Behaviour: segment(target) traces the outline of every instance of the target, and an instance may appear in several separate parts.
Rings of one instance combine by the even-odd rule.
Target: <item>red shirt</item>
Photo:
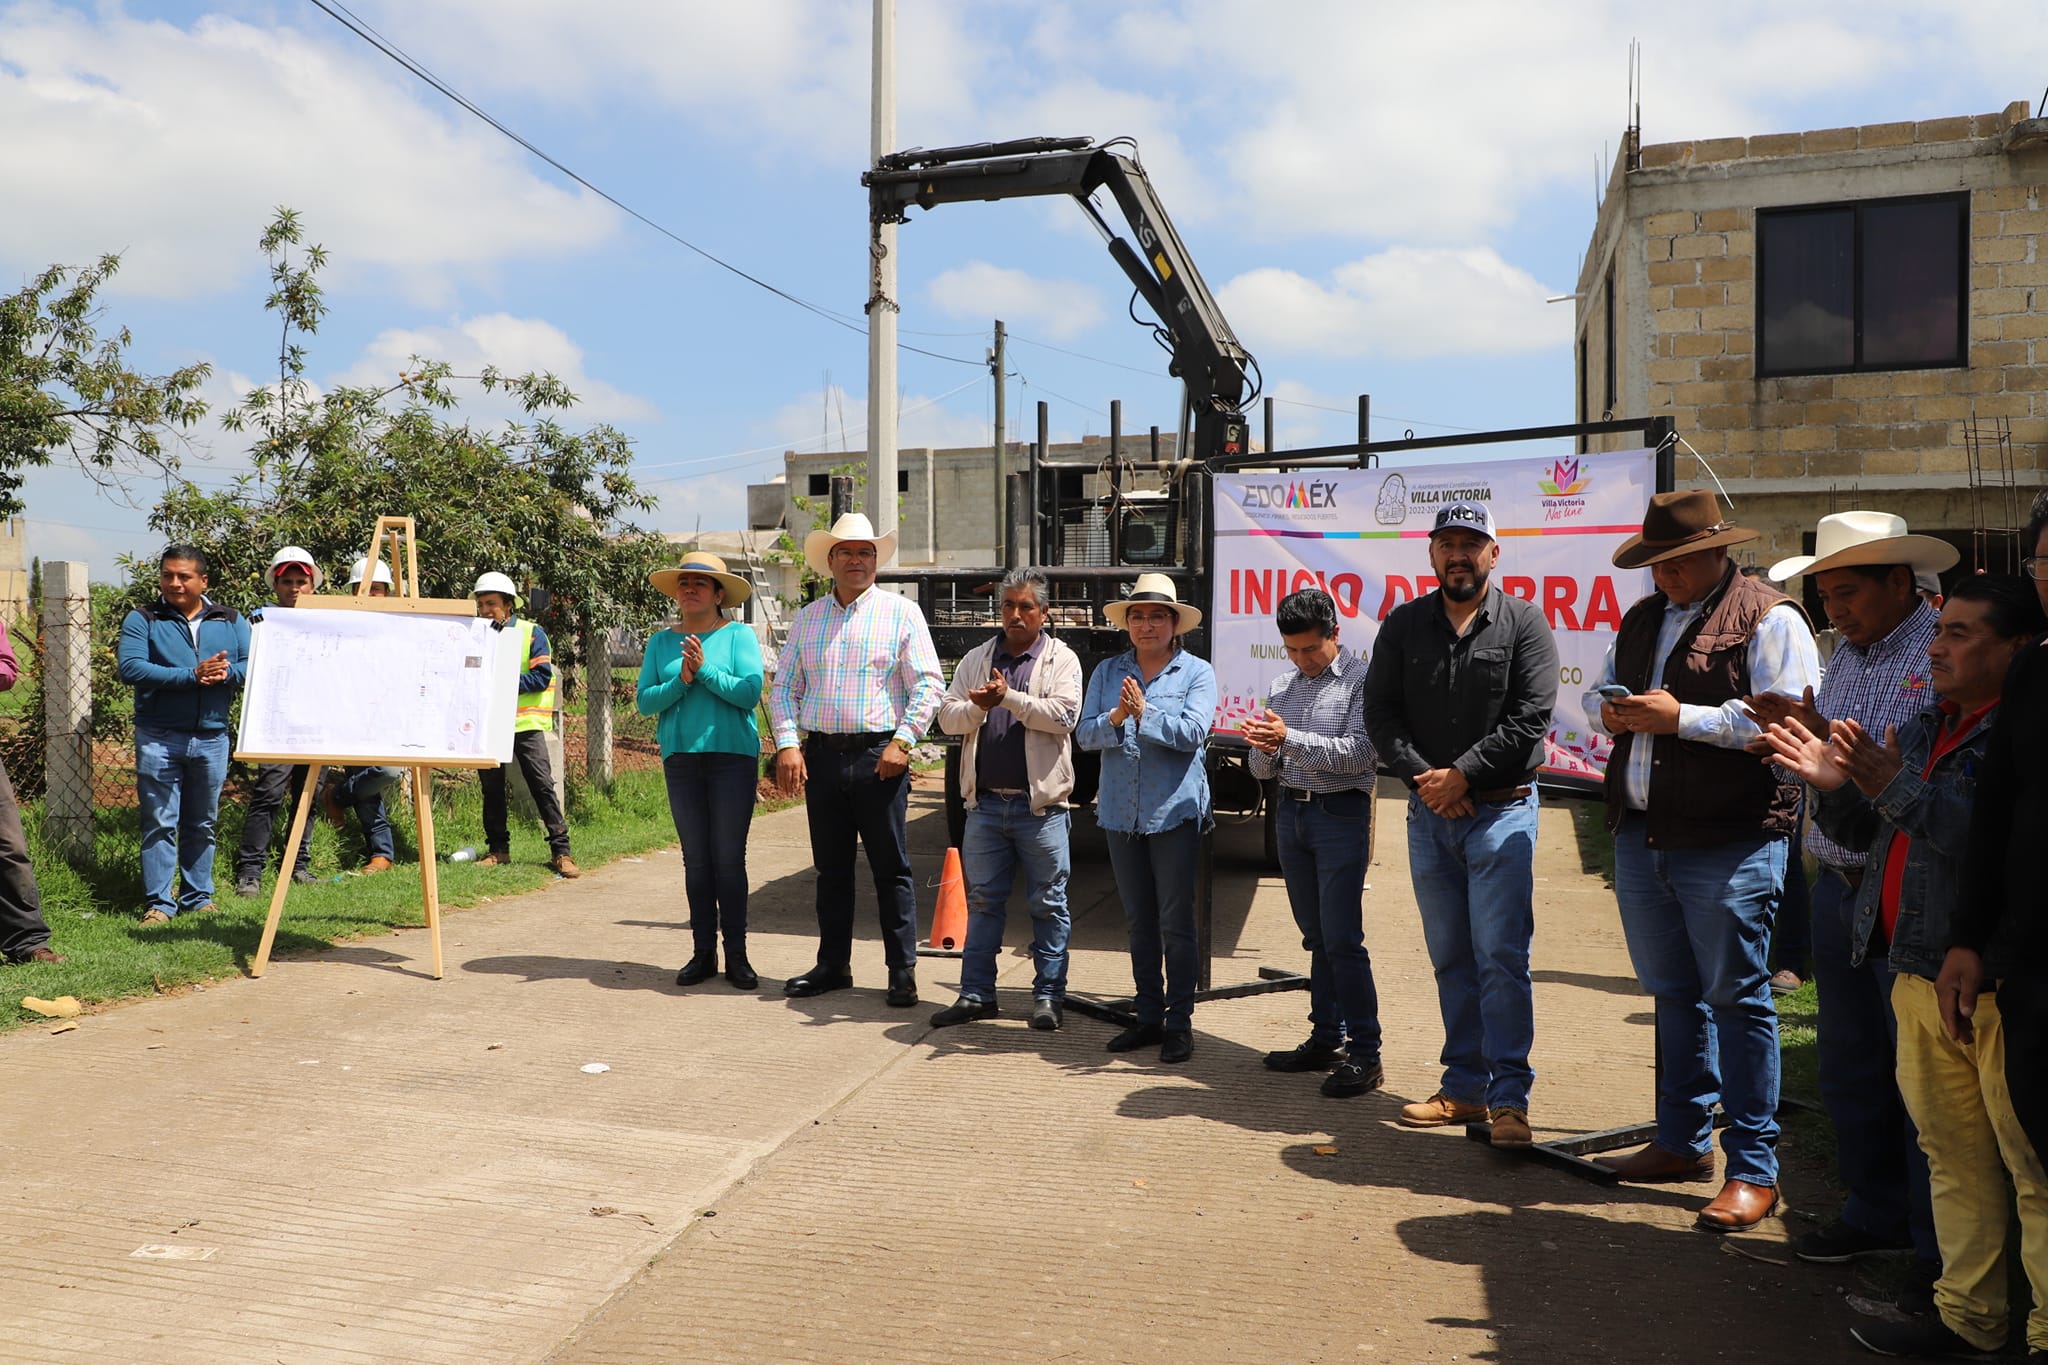
[[[1910,838],[1905,832],[1895,830],[1885,854],[1880,906],[1880,921],[1884,939],[1888,944],[1893,937],[1900,910],[1899,906]],[[1946,724],[1938,728],[1928,760],[1921,774],[1923,781],[1929,778],[1939,759],[1964,742],[1999,704],[1995,699],[1955,722],[1953,726]],[[1946,699],[1937,704],[1944,717],[1952,719],[1960,715],[1959,707]]]

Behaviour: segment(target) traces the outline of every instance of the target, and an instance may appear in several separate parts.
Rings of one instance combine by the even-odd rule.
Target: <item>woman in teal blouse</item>
[[[751,626],[724,618],[723,608],[744,603],[752,588],[742,577],[729,573],[720,557],[697,551],[676,568],[652,572],[649,583],[679,602],[679,622],[648,641],[638,683],[637,704],[640,714],[658,716],[657,732],[671,807],[685,862],[685,887],[694,938],[694,955],[676,976],[677,985],[693,987],[717,973],[717,940],[723,932],[727,979],[742,990],[759,986],[746,950],[747,877],[745,854],[757,788],[761,747],[755,715],[764,680],[763,657]]]

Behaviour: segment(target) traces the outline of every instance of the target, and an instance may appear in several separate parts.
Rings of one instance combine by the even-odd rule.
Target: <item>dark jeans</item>
[[[1377,991],[1362,931],[1362,895],[1373,809],[1371,792],[1344,792],[1300,802],[1283,797],[1278,804],[1278,853],[1292,911],[1310,958],[1310,1017],[1312,1042],[1325,1047],[1349,1046],[1350,1054],[1361,1061],[1379,1057],[1381,1046]]]
[[[1910,1238],[1917,1256],[1938,1263],[1927,1163],[1896,1082],[1896,1021],[1890,1005],[1893,972],[1881,949],[1873,947],[1860,967],[1850,966],[1856,893],[1838,872],[1824,868],[1814,886],[1812,925],[1813,964],[1819,1003],[1817,1046],[1819,1089],[1835,1128],[1838,1170],[1848,1194],[1840,1215],[1847,1224],[1868,1235],[1899,1240]]]
[[[2048,1161],[2048,978],[2038,966],[2007,977],[1998,987],[1998,1002],[2005,1035],[2007,1081],[2014,1109],[2037,1155]]]
[[[288,806],[295,810],[309,772],[307,765],[287,764],[259,764],[244,819],[241,840],[235,856],[234,875],[237,883],[259,881],[267,863],[277,815]],[[309,868],[311,856],[311,833],[310,825],[298,848],[295,870]]]
[[[1105,831],[1113,873],[1126,918],[1135,994],[1136,1022],[1179,1030],[1189,1029],[1200,967],[1195,910],[1195,891],[1202,835],[1199,821],[1192,820],[1151,835]]]
[[[514,733],[513,760],[520,767],[547,835],[551,857],[568,857],[571,850],[567,824],[555,795],[545,731],[519,731]],[[483,820],[487,851],[502,854],[509,853],[509,834],[506,765],[482,769]]]
[[[39,890],[33,872],[16,795],[4,765],[0,763],[0,961],[17,960],[47,944],[51,934],[41,912]]]
[[[1768,965],[1772,973],[1790,971],[1804,978],[1811,974],[1811,887],[1806,876],[1803,854],[1804,819],[1795,825],[1789,844],[1784,891],[1774,920]]]
[[[758,759],[745,753],[671,753],[663,761],[668,796],[685,863],[685,888],[696,953],[714,953],[721,931],[729,958],[745,958],[748,886],[746,847],[757,793]]]
[[[913,968],[917,959],[915,886],[907,848],[906,828],[908,770],[884,782],[874,771],[885,745],[842,753],[816,744],[805,745],[807,818],[816,873],[816,913],[819,929],[818,965],[835,968],[850,963],[853,934],[856,841],[864,848],[877,895],[885,961],[890,968]]]
[[[383,796],[384,792],[402,780],[406,769],[394,766],[352,766],[327,770],[335,801],[340,806],[354,811],[362,832],[367,858],[395,858],[395,842]]]

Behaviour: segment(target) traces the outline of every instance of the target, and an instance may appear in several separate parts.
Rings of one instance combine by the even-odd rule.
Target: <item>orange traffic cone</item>
[[[935,913],[929,947],[935,950],[958,952],[964,948],[967,914],[963,871],[958,847],[947,849],[937,895]]]

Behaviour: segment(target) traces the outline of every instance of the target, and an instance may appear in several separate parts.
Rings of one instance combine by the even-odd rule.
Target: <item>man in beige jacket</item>
[[[1074,781],[1070,736],[1079,716],[1084,684],[1079,658],[1072,649],[1045,632],[1049,598],[1045,576],[1034,568],[1010,570],[1000,584],[1003,633],[961,658],[937,716],[942,731],[964,737],[959,776],[967,817],[961,852],[969,909],[959,1001],[931,1016],[933,1028],[996,1016],[996,958],[1002,947],[1007,903],[1017,867],[1023,865],[1034,928],[1032,948],[1036,968],[1031,1028],[1055,1031],[1061,1024],[1067,969],[1070,814],[1065,805]]]

